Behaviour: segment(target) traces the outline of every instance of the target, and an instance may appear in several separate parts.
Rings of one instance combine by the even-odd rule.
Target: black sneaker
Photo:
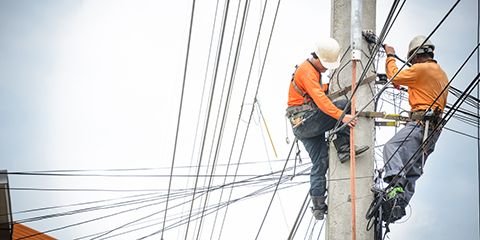
[[[405,200],[403,196],[403,191],[402,193],[398,193],[394,195],[396,196],[391,197],[387,194],[387,199],[382,203],[383,215],[382,215],[385,222],[390,223],[392,223],[403,218],[406,214],[406,213],[405,209],[408,204],[406,200]]]

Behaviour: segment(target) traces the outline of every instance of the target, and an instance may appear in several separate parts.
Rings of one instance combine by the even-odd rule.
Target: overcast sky
[[[177,119],[183,80],[192,1],[118,0],[0,0],[0,167],[12,173],[61,170],[82,170],[65,173],[96,174],[100,176],[37,176],[9,175],[14,219],[40,230],[60,239],[91,239],[93,234],[123,226],[111,234],[131,231],[111,239],[138,239],[161,229],[163,212],[135,223],[137,219],[163,210],[176,135]],[[277,2],[268,0],[258,52],[253,56],[254,43],[265,1],[253,1],[250,5],[243,44],[240,52],[223,135],[219,135],[225,99],[234,60],[227,61],[237,9],[243,14],[244,2],[230,1],[225,36],[214,90],[215,63],[224,1],[219,2],[212,47],[210,42],[217,1],[197,1],[196,5],[175,164],[175,175],[195,175],[198,168],[180,168],[187,166],[207,165],[218,154],[217,175],[224,176],[230,155],[233,162],[251,163],[240,166],[237,181],[282,169],[284,161],[290,149],[285,138],[294,139],[284,117],[288,87],[294,66],[309,56],[318,37],[330,34],[330,1],[308,0],[283,1],[281,3],[258,94],[258,100],[271,137],[271,142],[256,105],[242,153],[241,148],[250,114]],[[444,129],[435,151],[429,158],[424,175],[418,182],[407,221],[391,226],[390,239],[439,239],[479,239],[478,158],[478,143],[475,139]],[[436,58],[450,78],[478,43],[478,1],[463,0],[431,38],[436,47]],[[395,47],[399,56],[405,58],[409,40],[419,34],[428,35],[456,1],[417,0],[407,2],[384,42]],[[308,189],[308,177],[299,176],[285,185],[291,188],[279,192],[261,232],[260,239],[286,239]],[[221,239],[254,239],[271,197],[271,192],[233,203],[229,207]],[[167,226],[176,222],[175,217],[188,215],[192,194],[185,189],[194,189],[195,178],[177,176],[173,180],[171,205],[187,203],[169,211]],[[478,73],[478,60],[475,56],[451,84],[462,91]],[[220,234],[221,220],[213,220],[214,212],[203,223],[201,239],[216,239]],[[262,180],[235,189],[231,199],[240,199],[275,181]],[[381,29],[393,0],[377,2],[377,33]],[[446,127],[478,137],[475,127],[453,119]],[[120,201],[149,201],[106,210],[97,209],[79,214],[78,209],[111,206]],[[184,239],[186,225],[165,232],[165,239]],[[30,221],[29,218],[75,210],[68,216]],[[378,144],[392,136],[391,130],[377,129]],[[192,221],[188,231],[191,236],[198,231],[199,221]],[[209,123],[205,124],[212,88],[214,92]],[[26,210],[67,205],[71,206],[20,214]],[[220,191],[210,195],[209,206],[218,203]],[[298,166],[297,173],[308,167],[307,153],[302,151],[305,166]],[[249,78],[243,113],[239,114],[246,84]],[[199,178],[198,187],[208,185],[208,178]],[[235,146],[231,151],[237,122],[239,126]],[[217,177],[212,185],[222,185],[224,177]],[[214,147],[220,137],[222,142],[217,154]],[[224,188],[223,202],[231,191]],[[203,200],[195,202],[195,208],[202,207]],[[211,169],[202,168],[201,174],[211,173]],[[125,174],[129,177],[107,176],[111,174]],[[383,58],[377,69],[384,71]],[[69,226],[87,220],[93,221],[75,226]],[[457,99],[450,95],[448,102],[452,103]],[[233,176],[235,165],[227,172]],[[297,237],[303,238],[306,232],[300,232]],[[223,218],[223,208],[217,219]],[[140,192],[124,190],[145,190]]]

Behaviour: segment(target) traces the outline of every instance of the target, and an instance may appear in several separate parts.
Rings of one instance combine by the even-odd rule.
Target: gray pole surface
[[[363,240],[374,240],[373,230],[367,232],[365,214],[373,198],[371,189],[373,182],[374,156],[374,120],[365,118],[360,118],[354,130],[354,145],[368,145],[370,149],[356,157],[355,163],[355,200],[356,212],[352,213],[350,170],[350,162],[340,163],[334,147],[330,143],[330,149],[328,193],[328,208],[326,240],[346,240],[350,239]],[[355,73],[357,83],[363,71],[362,66],[366,66],[369,57],[361,52],[369,53],[360,31],[367,29],[375,30],[375,22],[376,0],[331,0],[332,7],[331,36],[337,40],[342,48],[341,55],[349,49],[342,61],[340,66],[330,80],[330,91],[334,92],[352,84],[352,77]],[[356,109],[362,109],[373,96],[373,83],[361,85],[355,95]],[[373,104],[370,104],[364,111],[373,111]],[[372,76],[371,68],[365,78]],[[352,65],[356,65],[356,70],[352,69]],[[351,98],[351,91],[347,96]],[[355,234],[351,233],[356,228]],[[351,219],[355,215],[355,220]]]

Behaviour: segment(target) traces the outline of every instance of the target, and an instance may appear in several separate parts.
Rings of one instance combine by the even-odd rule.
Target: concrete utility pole
[[[353,143],[357,145],[368,145],[370,149],[346,163],[341,164],[332,143],[330,149],[328,193],[328,211],[326,240],[373,240],[374,236],[373,231],[367,231],[365,215],[368,208],[373,199],[371,189],[373,181],[374,157],[374,139],[373,135],[374,120],[360,117],[359,121],[353,132]],[[331,91],[337,91],[352,84],[352,78],[357,83],[363,71],[362,66],[366,66],[368,59],[362,52],[368,53],[367,45],[362,36],[362,30],[368,29],[375,30],[375,22],[376,0],[331,0],[332,14],[331,36],[337,40],[342,48],[342,54],[349,49],[336,72],[330,81]],[[373,96],[373,82],[360,86],[353,101],[356,109],[361,109]],[[364,110],[373,112],[373,103]],[[372,77],[371,68],[365,78]],[[351,91],[347,96],[351,98]],[[351,175],[356,178],[350,179]],[[350,166],[353,162],[355,165]],[[346,67],[342,68],[346,63]]]

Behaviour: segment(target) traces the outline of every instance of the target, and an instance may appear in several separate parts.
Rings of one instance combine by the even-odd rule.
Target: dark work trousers
[[[395,175],[400,175],[399,182],[405,182],[404,191],[405,199],[408,203],[412,197],[415,191],[415,183],[422,174],[422,153],[425,162],[428,156],[434,151],[435,145],[440,135],[441,130],[436,131],[422,150],[418,151],[416,155],[413,156],[417,150],[421,147],[425,130],[423,126],[414,122],[408,122],[405,127],[398,132],[384,145],[383,156],[385,163],[385,173],[384,180],[389,183]],[[402,168],[407,164],[409,165],[401,172]]]
[[[310,176],[310,195],[320,197],[325,196],[326,188],[326,174],[328,167],[328,145],[325,137],[325,133],[333,128],[337,122],[337,119],[333,118],[317,108],[315,110],[305,115],[305,120],[302,124],[295,128],[293,128],[293,133],[303,144],[311,159],[312,165]],[[347,138],[349,142],[349,127],[346,127],[337,133],[337,138]],[[347,100],[340,100],[332,102],[338,109],[344,109],[347,103]]]

